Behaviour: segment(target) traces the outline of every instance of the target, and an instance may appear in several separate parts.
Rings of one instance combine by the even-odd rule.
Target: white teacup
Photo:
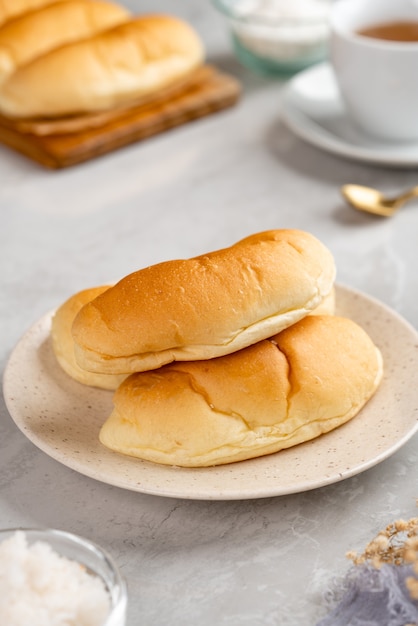
[[[330,58],[343,101],[346,107],[348,115],[356,125],[366,133],[380,139],[395,141],[412,141],[418,139],[418,41],[396,41],[362,35],[358,31],[384,24],[409,23],[418,25],[418,0],[336,0],[331,12],[331,25]]]

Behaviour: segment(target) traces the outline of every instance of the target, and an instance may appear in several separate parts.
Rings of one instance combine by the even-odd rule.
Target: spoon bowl
[[[396,213],[406,202],[414,197],[418,196],[418,186],[412,188],[394,197],[387,197],[376,189],[364,186],[351,184],[347,184],[341,188],[341,192],[346,201],[354,208],[361,211],[385,217],[390,217]]]

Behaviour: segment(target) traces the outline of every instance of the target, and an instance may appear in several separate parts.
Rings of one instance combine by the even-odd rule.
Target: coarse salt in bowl
[[[227,17],[230,28],[233,45],[238,60],[244,65],[260,73],[271,75],[295,72],[325,59],[328,53],[329,27],[329,18],[332,0],[212,0],[215,7]]]
[[[10,626],[93,626],[125,626],[127,601],[126,586],[115,564],[109,555],[95,544],[73,534],[53,529],[0,529],[0,624]]]

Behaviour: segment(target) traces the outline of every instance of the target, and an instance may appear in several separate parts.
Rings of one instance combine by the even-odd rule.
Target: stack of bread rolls
[[[125,7],[107,0],[4,0],[0,5],[0,112],[3,116],[14,119],[62,118],[115,110],[145,101],[169,89],[181,88],[203,61],[204,51],[200,38],[190,25],[175,17],[164,15],[150,15],[134,16]]]
[[[54,314],[51,332],[54,351],[61,366],[71,377],[84,384],[114,390],[114,409],[101,428],[100,442],[114,451],[158,463],[188,467],[202,467],[229,463],[276,452],[314,438],[339,426],[356,415],[375,392],[382,378],[383,366],[380,352],[366,332],[350,319],[334,315],[335,264],[330,251],[314,236],[304,231],[285,229],[254,234],[227,248],[190,259],[168,261],[136,271],[113,285],[87,289],[71,297]]]

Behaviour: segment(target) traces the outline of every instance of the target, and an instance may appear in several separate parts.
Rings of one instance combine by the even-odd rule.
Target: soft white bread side
[[[239,461],[276,452],[312,439],[341,425],[356,415],[375,392],[381,380],[383,370],[381,354],[367,334],[350,319],[331,316],[309,316],[274,337],[230,355],[208,361],[170,364],[156,371],[132,374],[117,390],[114,397],[114,410],[101,429],[100,440],[105,446],[117,452],[158,463],[188,467],[211,466]]]
[[[336,310],[336,298],[335,287],[333,287],[329,294],[325,297],[322,301],[309,315],[334,315]]]
[[[87,303],[108,289],[110,286],[101,286],[93,288],[87,289],[75,294],[63,303],[56,311],[53,316],[51,324],[51,329],[52,347],[58,362],[62,368],[70,377],[83,384],[109,390],[115,390],[126,377],[124,376],[91,373],[80,368],[75,360],[74,351],[74,344],[71,331],[72,324],[75,317],[81,308]]]
[[[201,40],[189,24],[171,16],[159,15],[148,15],[134,19],[84,40],[67,44],[51,51],[19,68],[3,83],[0,93],[0,111],[7,116],[19,118],[52,117],[111,109],[132,103],[184,79],[203,62],[204,50]]]
[[[113,3],[99,0],[66,0],[58,3],[49,5],[22,15],[0,27],[0,83],[20,66],[48,51],[66,43],[79,40],[126,21],[130,18],[130,13],[121,6]]]
[[[29,11],[31,11],[43,6],[57,2],[64,1],[62,0],[0,0],[0,25],[12,19]]]
[[[313,235],[300,230],[274,230],[250,236],[228,248],[190,259],[170,261],[147,267],[128,276],[84,307],[76,317],[73,326],[76,359],[83,369],[105,373],[131,373],[155,368],[175,360],[191,360],[212,358],[233,352],[273,335],[313,311],[332,290],[335,277],[335,265],[330,251]]]

